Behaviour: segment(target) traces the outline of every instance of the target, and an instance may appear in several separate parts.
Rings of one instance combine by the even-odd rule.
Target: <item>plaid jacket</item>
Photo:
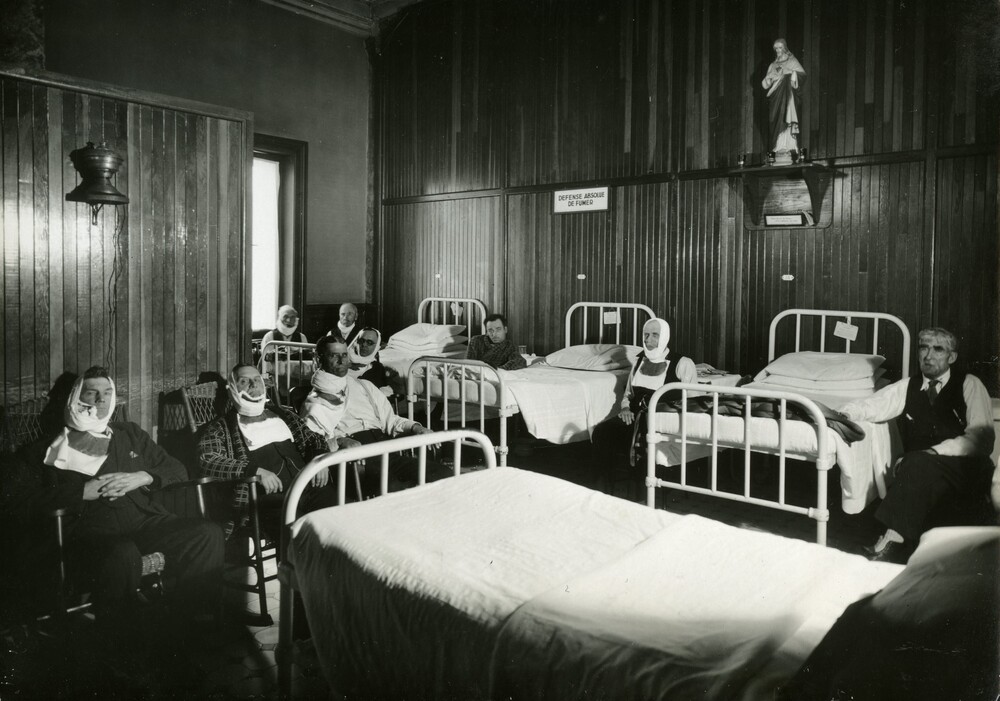
[[[250,465],[248,448],[237,424],[237,412],[231,407],[224,416],[218,417],[205,425],[198,442],[198,462],[203,476],[219,479],[230,479],[250,476],[256,472]],[[329,451],[324,438],[310,430],[299,416],[283,408],[267,407],[270,411],[283,420],[291,431],[295,447],[306,463],[317,455]],[[231,504],[233,517],[226,526],[227,537],[232,533],[236,520],[242,525],[248,520],[247,506],[249,499],[249,485],[241,484],[235,488]]]

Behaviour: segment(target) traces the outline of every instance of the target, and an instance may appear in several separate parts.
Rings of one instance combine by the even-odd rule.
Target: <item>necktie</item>
[[[928,382],[928,386],[926,391],[930,404],[933,405],[938,394],[937,386],[939,383],[939,381],[935,379],[930,379]]]

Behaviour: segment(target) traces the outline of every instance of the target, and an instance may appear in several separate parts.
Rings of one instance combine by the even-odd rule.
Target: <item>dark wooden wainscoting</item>
[[[963,337],[963,360],[998,393],[997,154],[1000,95],[995,34],[981,28],[1000,24],[1000,8],[991,0],[813,0],[805,3],[782,0],[482,0],[473,4],[444,0],[414,5],[386,22],[374,52],[382,262],[379,293],[388,332],[403,324],[420,298],[446,289],[450,295],[474,294],[510,314],[516,339],[540,354],[561,345],[563,311],[575,300],[643,301],[672,322],[677,347],[703,361],[742,372],[757,371],[765,362],[768,322],[777,311],[793,306],[891,312],[901,317],[914,333],[924,325],[948,325]],[[806,68],[800,138],[814,160],[833,169],[831,224],[825,228],[749,230],[740,178],[732,173],[739,152],[760,164],[767,102],[761,83],[780,36]],[[608,185],[610,211],[553,215],[554,190]],[[481,271],[471,265],[488,255],[496,262]],[[457,261],[461,273],[445,272]]]
[[[0,73],[4,264],[2,293],[4,405],[42,395],[63,370],[81,371],[94,364],[109,365],[121,396],[129,401],[129,417],[150,431],[156,421],[159,392],[195,382],[202,371],[227,369],[249,344],[248,326],[244,325],[248,148],[253,129],[248,116],[155,96],[142,95],[38,72],[31,75]],[[92,227],[89,207],[63,199],[79,180],[68,153],[88,143],[105,141],[125,160],[113,183],[131,199],[127,207],[105,206]]]

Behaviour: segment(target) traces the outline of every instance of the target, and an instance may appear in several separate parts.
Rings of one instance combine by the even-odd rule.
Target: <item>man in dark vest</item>
[[[888,528],[868,552],[870,559],[905,562],[928,525],[929,516],[941,505],[960,498],[987,494],[993,470],[990,458],[994,440],[990,401],[986,388],[978,378],[951,368],[957,359],[958,342],[954,334],[942,328],[927,328],[918,334],[918,357],[921,373],[894,383],[868,398],[844,405],[840,411],[853,421],[883,422],[896,417],[902,435],[904,454],[896,466],[895,477],[876,513],[876,518]]]

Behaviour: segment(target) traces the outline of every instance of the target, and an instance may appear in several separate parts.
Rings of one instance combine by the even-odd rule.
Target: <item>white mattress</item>
[[[849,445],[835,432],[826,427],[828,455],[841,469],[841,501],[843,510],[850,514],[860,513],[876,496],[885,497],[885,477],[893,461],[892,441],[889,424],[857,423],[865,432],[864,438]],[[812,424],[800,421],[786,421],[784,438],[787,456],[815,462],[818,453],[817,433]],[[779,444],[779,423],[776,419],[751,417],[747,426],[751,447],[766,451],[777,451]],[[718,437],[720,447],[742,448],[744,444],[744,419],[740,416],[718,416]],[[687,413],[686,418],[686,435],[691,439],[710,443],[712,434],[712,414]],[[657,464],[676,465],[681,463],[681,448],[679,440],[657,444]],[[657,413],[657,431],[673,436],[680,436],[680,413]],[[813,393],[804,395],[835,409],[847,400],[834,396]],[[688,444],[685,456],[688,462],[711,454],[711,448]],[[750,383],[747,388],[775,389]]]
[[[628,369],[612,371],[583,371],[553,367],[543,362],[515,371],[498,370],[508,391],[505,409],[512,413],[520,411],[528,431],[537,438],[558,444],[589,440],[593,430],[598,424],[614,415],[617,411],[627,383]],[[478,380],[465,379],[466,418],[470,420],[478,419],[480,384]],[[498,382],[488,381],[483,384],[482,392],[485,406],[500,409]],[[457,379],[452,378],[447,381],[449,400],[460,400],[462,390]],[[431,397],[443,397],[442,378],[431,375]],[[426,388],[422,378],[416,378],[414,385],[418,397],[423,398]],[[454,420],[460,415],[454,404],[449,403],[449,419]]]
[[[824,547],[769,534],[738,529],[697,516],[685,516],[614,561],[577,577],[567,577],[517,610],[501,629],[495,653],[492,697],[551,701],[589,699],[717,699],[772,699],[775,688],[794,673],[849,604],[884,587],[903,567],[873,562]]]
[[[465,348],[453,351],[440,351],[436,350],[419,353],[392,348],[387,347],[379,351],[379,359],[384,366],[395,371],[402,377],[406,377],[412,364],[418,357],[431,356],[451,358],[464,358],[467,352]]]
[[[611,562],[679,517],[592,491],[565,481],[511,468],[497,468],[468,474],[356,504],[313,512],[294,523],[290,552],[321,665],[333,691],[351,698],[487,698],[489,661],[498,626],[520,605],[559,583]]]

